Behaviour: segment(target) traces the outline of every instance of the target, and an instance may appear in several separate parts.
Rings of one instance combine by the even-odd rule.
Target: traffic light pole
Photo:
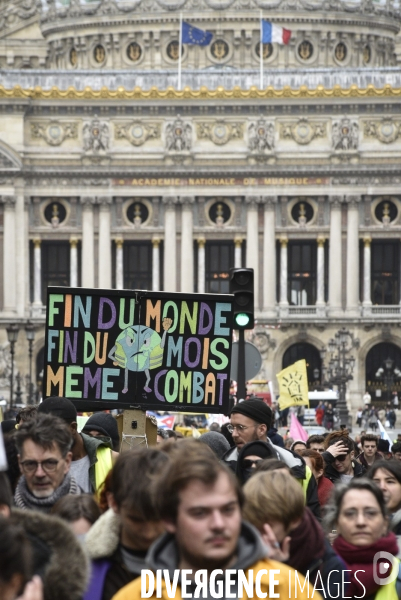
[[[245,368],[245,341],[244,330],[239,330],[238,355],[238,368],[237,391],[237,402],[240,400],[245,400],[246,396],[246,391]]]

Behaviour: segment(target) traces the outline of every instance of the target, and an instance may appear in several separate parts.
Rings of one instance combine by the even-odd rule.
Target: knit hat
[[[230,449],[230,445],[224,435],[218,432],[210,431],[203,434],[199,437],[199,441],[204,443],[210,447],[219,459]]]
[[[265,424],[269,430],[272,424],[273,414],[271,408],[267,404],[261,400],[257,399],[250,399],[239,403],[235,405],[231,412],[231,415],[238,413],[248,417],[252,419],[258,423]]]
[[[41,413],[51,414],[58,417],[62,419],[69,424],[77,421],[77,411],[73,403],[68,399],[64,397],[49,397],[41,402],[38,407],[38,412]]]
[[[291,444],[290,449],[292,451],[295,445],[299,444],[303,444],[305,447],[306,449],[306,442],[302,441],[304,440],[298,439],[296,440]]]
[[[271,444],[267,442],[261,440],[257,440],[248,443],[244,445],[240,452],[241,460],[247,457],[252,455],[260,457],[262,459],[266,459],[277,458],[277,454]]]
[[[88,420],[82,430],[85,433],[92,431],[96,431],[106,436],[111,438],[114,446],[119,444],[119,434],[116,420],[110,413],[99,412],[92,415]]]
[[[379,452],[389,453],[390,451],[390,444],[388,440],[383,439],[379,439],[378,441],[378,445],[377,447]]]

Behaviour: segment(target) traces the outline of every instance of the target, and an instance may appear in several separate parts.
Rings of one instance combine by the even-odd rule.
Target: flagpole
[[[179,52],[178,73],[178,90],[181,90],[181,67],[182,47],[182,12],[180,12],[180,19],[179,40]]]
[[[262,13],[262,9],[260,12],[260,50],[259,48],[260,54],[260,88],[262,91],[263,87],[263,34]]]

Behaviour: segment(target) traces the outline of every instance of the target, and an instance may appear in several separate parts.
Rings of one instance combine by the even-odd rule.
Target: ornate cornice
[[[221,86],[211,91],[204,85],[197,91],[186,86],[181,92],[172,87],[163,90],[153,87],[149,90],[144,90],[139,87],[130,90],[120,87],[116,90],[111,90],[106,87],[96,91],[87,86],[84,90],[78,90],[72,86],[63,91],[56,87],[46,90],[39,86],[32,88],[22,88],[19,84],[10,89],[0,86],[0,99],[63,100],[81,100],[85,101],[100,100],[212,100],[220,99],[233,100],[260,99],[307,99],[326,98],[330,99],[345,98],[401,98],[401,88],[394,88],[388,84],[381,88],[377,88],[371,84],[364,88],[360,88],[356,85],[352,85],[348,88],[343,88],[339,85],[335,85],[330,90],[319,84],[315,89],[309,89],[304,84],[297,89],[293,89],[289,86],[285,86],[281,89],[274,89],[272,85],[262,90],[253,85],[248,89],[242,89],[237,86],[229,90]]]

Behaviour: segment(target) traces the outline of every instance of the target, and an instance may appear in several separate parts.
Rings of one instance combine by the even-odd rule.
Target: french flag
[[[269,43],[288,44],[290,40],[291,36],[291,31],[287,29],[281,27],[263,19],[262,20],[262,43]]]

